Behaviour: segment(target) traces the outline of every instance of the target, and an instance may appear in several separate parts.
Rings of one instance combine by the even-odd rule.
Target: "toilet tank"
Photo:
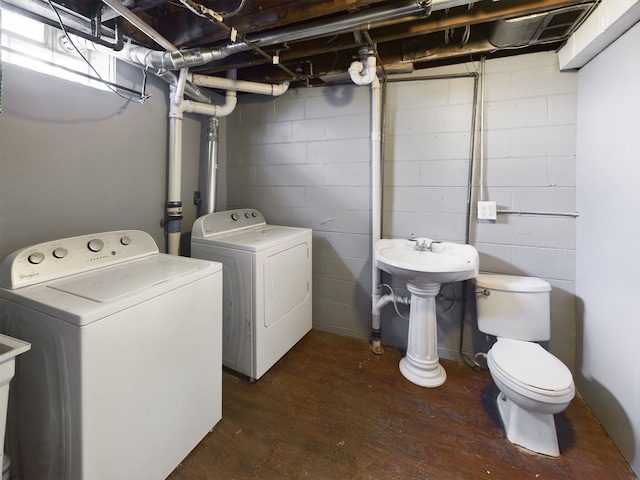
[[[479,273],[476,282],[476,298],[478,327],[481,332],[499,337],[528,341],[545,341],[550,339],[550,293],[551,287],[549,283],[539,278],[500,274]]]

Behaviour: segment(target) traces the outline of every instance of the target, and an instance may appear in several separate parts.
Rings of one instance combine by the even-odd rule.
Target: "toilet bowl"
[[[500,392],[497,398],[498,407],[508,440],[531,451],[555,457],[560,455],[554,418],[554,414],[562,412],[569,404],[576,393],[571,373],[563,363],[536,343],[500,338],[488,353],[487,361],[492,378]]]
[[[549,339],[550,325],[549,298],[550,284],[540,279],[508,275],[480,274],[477,280],[478,293],[477,297],[478,327],[480,331],[496,336],[497,340],[487,354],[487,364],[493,380],[500,392],[497,398],[497,406],[509,441],[534,452],[554,457],[560,454],[554,418],[554,414],[561,413],[575,396],[575,388],[571,372],[561,361],[535,342]]]

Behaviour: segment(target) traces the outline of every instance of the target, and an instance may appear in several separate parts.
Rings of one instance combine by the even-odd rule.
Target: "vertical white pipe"
[[[165,219],[165,226],[167,233],[167,250],[169,254],[179,255],[182,213],[181,188],[182,150],[183,104],[184,87],[186,82],[187,69],[182,69],[177,86],[170,86],[169,131],[169,146],[167,192],[167,201]]]
[[[374,76],[371,86],[371,180],[371,222],[372,226],[371,243],[372,293],[372,349],[375,354],[383,354],[383,349],[381,345],[381,332],[380,309],[376,307],[380,296],[381,273],[375,264],[375,244],[381,238],[382,210],[382,203],[381,146],[382,142],[381,133],[382,104],[381,99],[381,87],[378,77]]]
[[[379,301],[380,297],[380,271],[375,265],[375,244],[381,237],[382,196],[381,171],[381,160],[382,156],[381,147],[382,142],[381,133],[382,105],[381,87],[376,71],[376,57],[370,54],[363,62],[355,61],[349,66],[349,73],[352,81],[358,85],[370,85],[371,120],[370,151],[371,162],[370,166],[371,174],[371,266],[372,292],[372,318],[371,322],[372,336],[372,351],[377,354],[383,354],[380,331],[381,326]]]

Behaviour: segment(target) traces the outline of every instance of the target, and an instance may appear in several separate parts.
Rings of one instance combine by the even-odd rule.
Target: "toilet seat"
[[[561,403],[570,401],[574,397],[575,389],[572,375],[567,366],[537,343],[503,338],[499,338],[488,354],[488,365],[492,374],[497,375],[499,379],[515,391],[531,399],[549,403]]]

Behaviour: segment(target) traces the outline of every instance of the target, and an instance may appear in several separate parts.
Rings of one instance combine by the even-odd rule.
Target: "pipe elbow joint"
[[[349,67],[348,72],[353,83],[359,85],[363,85],[362,75],[363,69],[364,71],[364,66],[362,62],[358,61],[353,61]]]
[[[375,57],[368,57],[364,62],[358,61],[352,62],[348,70],[350,76],[353,83],[357,85],[369,85],[374,83],[377,79]]]

